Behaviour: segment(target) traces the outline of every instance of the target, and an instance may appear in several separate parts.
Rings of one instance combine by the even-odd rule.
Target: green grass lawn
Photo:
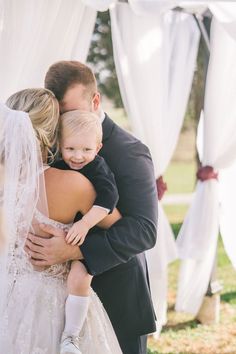
[[[159,339],[155,341],[151,336],[149,340],[149,350],[148,354],[230,354],[236,354],[236,272],[233,268],[225,252],[221,239],[219,237],[218,252],[218,278],[223,285],[223,289],[221,294],[220,317],[220,323],[208,326],[199,324],[191,315],[176,313],[174,309],[177,285],[177,279],[180,262],[175,260],[169,267],[168,311],[168,320],[167,324],[163,329]],[[172,225],[172,229],[177,237],[183,219],[188,206],[178,205],[175,206],[164,206],[165,211]]]
[[[236,348],[236,274],[225,254],[221,240],[220,239],[218,250],[218,268],[219,279],[223,281],[224,287],[221,295],[220,316],[220,323],[212,325],[200,325],[191,315],[175,313],[174,308],[177,283],[177,278],[179,266],[179,260],[169,266],[169,283],[168,306],[168,320],[167,324],[163,329],[161,334],[159,340],[149,339],[149,354],[158,354],[162,353],[175,354],[236,354]]]
[[[176,230],[177,226],[178,225],[179,225],[182,223],[183,219],[187,212],[189,207],[189,205],[181,204],[179,205],[163,205],[164,210],[168,217],[168,220],[172,223],[175,230]]]
[[[196,180],[195,176],[196,174],[196,166],[194,162],[186,162],[172,161],[164,175],[164,179],[168,186],[168,190],[167,193],[170,194],[187,193],[191,193],[194,191]]]

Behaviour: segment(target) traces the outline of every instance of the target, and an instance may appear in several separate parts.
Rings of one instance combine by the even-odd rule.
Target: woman
[[[66,231],[71,224],[77,212],[86,213],[91,207],[95,198],[95,193],[92,185],[86,178],[77,172],[58,170],[47,166],[46,162],[51,155],[50,148],[54,145],[59,114],[58,102],[50,91],[43,89],[29,89],[18,92],[8,99],[7,104],[10,108],[28,112],[28,114],[8,109],[0,105],[0,119],[4,124],[0,147],[1,158],[4,162],[5,174],[6,178],[4,184],[4,208],[6,212],[7,235],[8,242],[6,246],[7,253],[1,257],[1,289],[5,289],[1,292],[0,312],[0,344],[1,352],[11,354],[58,354],[60,338],[64,324],[64,304],[66,296],[65,282],[69,267],[68,264],[53,266],[47,269],[37,271],[33,269],[24,251],[25,238],[30,230],[42,236],[47,237],[39,228],[39,223],[49,224],[61,228]],[[122,354],[108,318],[95,294],[92,294],[87,318],[80,341],[80,347],[83,354]],[[108,227],[121,217],[116,210],[104,223],[103,227]],[[78,353],[75,348],[72,353]]]

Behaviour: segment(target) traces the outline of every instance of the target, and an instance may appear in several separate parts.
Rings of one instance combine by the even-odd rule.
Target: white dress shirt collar
[[[102,110],[101,109],[100,116],[101,122],[102,124],[105,118],[105,112]]]

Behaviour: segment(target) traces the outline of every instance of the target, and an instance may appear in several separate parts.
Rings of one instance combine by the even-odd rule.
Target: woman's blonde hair
[[[9,108],[16,110],[20,110],[28,113],[30,118],[38,140],[41,148],[43,158],[45,161],[48,157],[53,158],[53,154],[51,149],[56,146],[57,142],[57,137],[59,117],[59,104],[54,94],[50,90],[42,88],[28,88],[15,93],[7,99],[6,104]]]
[[[59,131],[59,140],[63,139],[63,137],[69,136],[77,133],[86,132],[94,132],[96,136],[97,142],[99,145],[102,141],[102,124],[100,119],[95,113],[88,111],[73,110],[75,111],[70,111],[65,113],[60,116]]]

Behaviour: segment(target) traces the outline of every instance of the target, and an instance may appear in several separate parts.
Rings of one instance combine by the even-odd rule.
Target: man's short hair
[[[92,70],[86,65],[78,61],[59,61],[50,66],[46,74],[45,79],[45,87],[53,92],[60,103],[62,101],[67,90],[77,84],[80,84],[86,87],[85,93],[92,97],[97,92],[97,85],[95,76]]]

